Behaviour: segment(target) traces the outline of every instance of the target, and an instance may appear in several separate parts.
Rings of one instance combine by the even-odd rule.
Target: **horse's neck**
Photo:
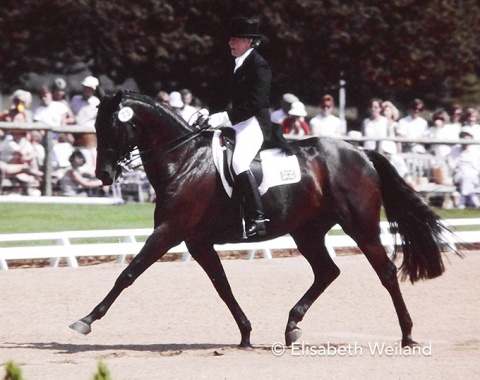
[[[165,196],[165,192],[172,188],[172,183],[174,188],[179,187],[182,179],[188,177],[192,180],[192,176],[201,175],[200,166],[204,166],[211,154],[211,143],[203,137],[196,137],[198,138],[168,152],[162,149],[158,149],[150,146],[150,150],[142,154],[142,161],[149,181],[155,190],[157,196]],[[176,181],[180,181],[177,185]]]

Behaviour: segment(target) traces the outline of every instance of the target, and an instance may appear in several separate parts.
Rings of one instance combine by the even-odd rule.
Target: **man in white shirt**
[[[94,93],[99,84],[98,79],[92,76],[87,76],[82,83],[83,88],[82,90],[82,94],[73,96],[70,105],[76,120],[76,124],[84,126],[94,126],[95,121],[98,111],[97,107],[101,101],[94,95]]]
[[[426,136],[428,128],[428,122],[419,114],[423,111],[424,103],[419,99],[414,99],[411,105],[409,115],[399,120],[397,132],[398,136],[413,139],[419,139]],[[412,151],[425,152],[425,148],[423,144],[417,144],[413,143],[402,143],[402,152],[408,152]]]
[[[321,113],[317,115],[310,120],[310,125],[311,133],[316,136],[320,136],[337,137],[344,135],[346,131],[343,128],[342,122],[339,118],[332,114],[333,109],[335,105],[334,99],[331,95],[327,94],[322,97],[320,104]]]
[[[33,117],[34,121],[44,123],[50,126],[57,126],[69,124],[74,124],[74,119],[69,108],[64,103],[53,100],[52,95],[52,91],[47,87],[43,87],[40,93],[41,105],[35,109]]]

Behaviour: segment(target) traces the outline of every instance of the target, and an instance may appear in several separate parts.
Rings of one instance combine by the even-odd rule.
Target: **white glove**
[[[210,115],[208,124],[213,128],[217,128],[221,126],[230,126],[231,124],[230,119],[229,121],[228,113],[224,111],[224,112],[215,113],[211,115]]]
[[[207,121],[208,123],[209,113],[208,109],[204,108],[203,108],[199,110],[193,115],[196,115],[196,120],[193,121],[193,125],[198,128],[198,127],[202,127],[205,123]]]
[[[201,115],[207,117],[209,116],[209,110],[205,108],[203,108],[197,111],[199,115]]]

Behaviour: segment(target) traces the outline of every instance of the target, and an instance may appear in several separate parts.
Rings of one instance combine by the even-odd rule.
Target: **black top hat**
[[[255,19],[252,19],[244,17],[236,17],[231,20],[228,28],[229,36],[232,37],[255,38],[261,38],[261,36],[258,32],[259,28],[259,21]]]

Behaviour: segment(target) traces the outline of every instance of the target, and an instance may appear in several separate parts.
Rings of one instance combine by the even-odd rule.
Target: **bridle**
[[[137,145],[128,144],[127,153],[118,153],[118,149],[97,146],[97,151],[105,155],[113,156],[113,160],[117,156],[121,156],[116,161],[117,166],[128,171],[132,171],[143,165],[140,164],[131,168],[131,163],[135,161],[135,160],[159,147],[163,147],[165,154],[174,151],[185,144],[201,135],[206,130],[209,128],[208,122],[208,118],[209,117],[198,111],[196,112],[197,118],[191,126],[195,129],[187,134],[181,136],[162,144],[156,144],[144,150],[139,150]],[[126,126],[126,138],[128,142],[134,139],[137,128],[133,120],[133,118],[127,121],[121,121],[118,117],[118,112],[114,112],[116,122]],[[121,173],[122,172],[117,170],[115,177],[116,181]],[[136,148],[139,152],[132,153]]]

